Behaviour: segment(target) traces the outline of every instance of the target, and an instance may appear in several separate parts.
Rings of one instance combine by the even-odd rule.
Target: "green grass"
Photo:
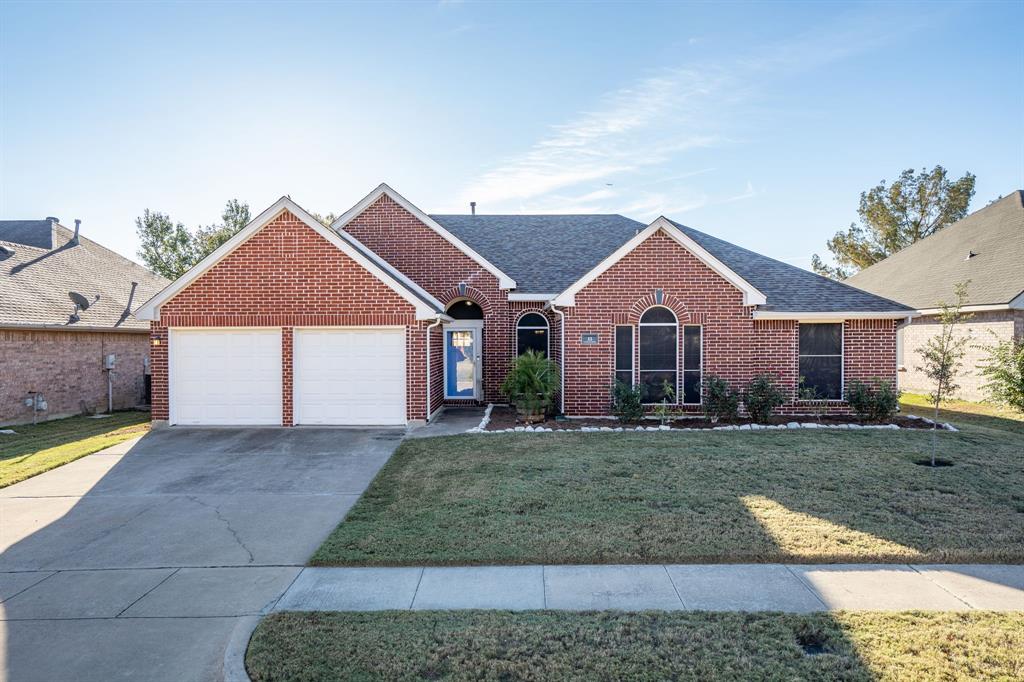
[[[401,680],[555,679],[560,680],[911,680],[925,682],[942,680],[1021,679],[1024,674],[1024,613],[843,613],[802,615],[687,612],[601,613],[458,611],[454,612],[273,613],[258,626],[248,648],[246,663],[252,681]],[[806,656],[800,642],[821,642],[825,654]]]
[[[31,424],[8,427],[16,431],[16,435],[0,435],[0,489],[134,437],[139,436],[148,431],[150,416],[147,412],[127,411],[116,413],[105,419],[92,419],[84,417],[74,417]]]
[[[342,522],[310,559],[312,565],[417,565],[762,562],[1024,562],[1024,437],[1008,431],[964,425],[964,431],[822,431],[471,435],[405,441]],[[931,444],[956,466],[931,469],[912,462],[929,456]]]
[[[988,429],[1004,430],[1024,436],[1024,414],[1011,409],[991,404],[963,401],[949,401],[943,403],[939,413],[940,421],[947,421],[958,426],[968,425]],[[934,411],[926,395],[904,393],[901,398],[901,411],[934,419]]]

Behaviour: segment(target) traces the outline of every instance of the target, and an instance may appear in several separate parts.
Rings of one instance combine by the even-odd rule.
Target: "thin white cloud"
[[[676,169],[690,151],[738,143],[730,133],[730,119],[737,119],[769,78],[784,76],[841,59],[895,37],[878,14],[854,21],[847,17],[830,29],[824,29],[720,63],[665,70],[602,96],[592,110],[584,111],[566,123],[552,126],[550,133],[523,152],[505,159],[465,187],[456,200],[458,207],[475,200],[487,212],[514,210],[522,212],[591,210],[629,213],[643,219],[662,213],[677,213],[707,205],[747,200],[764,193],[749,182],[743,192],[713,198],[694,187],[694,177],[714,171],[709,169],[681,173]],[[631,186],[631,192],[598,192],[595,188],[611,183]]]

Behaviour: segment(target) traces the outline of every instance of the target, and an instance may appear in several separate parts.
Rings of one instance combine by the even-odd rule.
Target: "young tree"
[[[139,254],[146,266],[155,272],[170,279],[176,279],[241,230],[250,220],[250,211],[248,205],[235,199],[228,201],[222,215],[223,224],[199,227],[193,235],[182,223],[173,223],[168,215],[146,209],[143,216],[136,219],[137,233],[141,243]]]
[[[965,217],[975,190],[975,176],[969,172],[959,179],[952,181],[948,179],[946,169],[939,165],[930,171],[923,169],[917,175],[912,168],[904,171],[889,187],[884,180],[875,187],[861,194],[858,214],[861,222],[852,224],[848,230],[837,232],[826,244],[837,265],[829,266],[815,253],[812,258],[812,268],[819,274],[840,280],[844,279],[950,224]]]
[[[994,402],[1008,406],[1024,414],[1024,340],[1007,339],[999,341],[992,345],[981,347],[988,351],[988,356],[983,364],[977,366],[979,373],[988,380],[984,387]]]
[[[169,279],[175,279],[189,269],[194,262],[193,245],[192,236],[182,223],[173,223],[169,215],[146,209],[143,215],[136,219],[137,233],[141,242],[139,254],[146,266],[152,271]]]
[[[934,419],[937,423],[940,404],[959,388],[956,381],[969,340],[968,336],[955,334],[959,325],[969,319],[972,315],[963,313],[962,309],[967,302],[966,281],[954,286],[955,303],[951,304],[944,302],[940,304],[941,311],[940,315],[941,329],[939,334],[928,339],[923,347],[917,351],[922,356],[922,366],[916,368],[934,382],[934,388],[928,398],[934,407]],[[935,467],[935,449],[933,440],[931,463]]]

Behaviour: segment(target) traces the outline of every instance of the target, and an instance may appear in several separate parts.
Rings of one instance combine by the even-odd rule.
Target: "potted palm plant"
[[[560,388],[560,381],[557,365],[542,354],[531,349],[516,358],[501,387],[501,392],[516,408],[518,418],[527,423],[542,422],[553,404],[554,397]]]

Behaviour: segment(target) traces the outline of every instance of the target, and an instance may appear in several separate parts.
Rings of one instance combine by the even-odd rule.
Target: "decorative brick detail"
[[[680,325],[692,323],[691,315],[684,302],[672,294],[663,293],[660,302],[654,292],[641,298],[634,303],[627,316],[624,324],[637,325],[643,313],[650,308],[656,306],[666,307],[675,314]]]
[[[425,418],[425,336],[411,304],[288,211],[282,213],[162,306],[160,323],[152,323],[151,337],[160,339],[161,345],[153,348],[153,419],[168,419],[167,376],[167,327],[282,327],[285,331],[282,335],[283,425],[293,423],[292,386],[292,331],[295,327],[318,326],[405,326],[407,330],[407,402],[409,419]]]
[[[103,356],[113,353],[116,357],[116,366],[112,374],[114,409],[132,408],[141,403],[144,391],[144,363],[149,351],[147,333],[99,332],[48,330],[0,330],[0,424],[14,424],[32,421],[32,409],[23,405],[30,391],[41,392],[48,403],[48,410],[37,415],[38,420],[81,414],[83,404],[90,411],[104,412],[107,408],[108,392],[107,372],[103,368]]]

